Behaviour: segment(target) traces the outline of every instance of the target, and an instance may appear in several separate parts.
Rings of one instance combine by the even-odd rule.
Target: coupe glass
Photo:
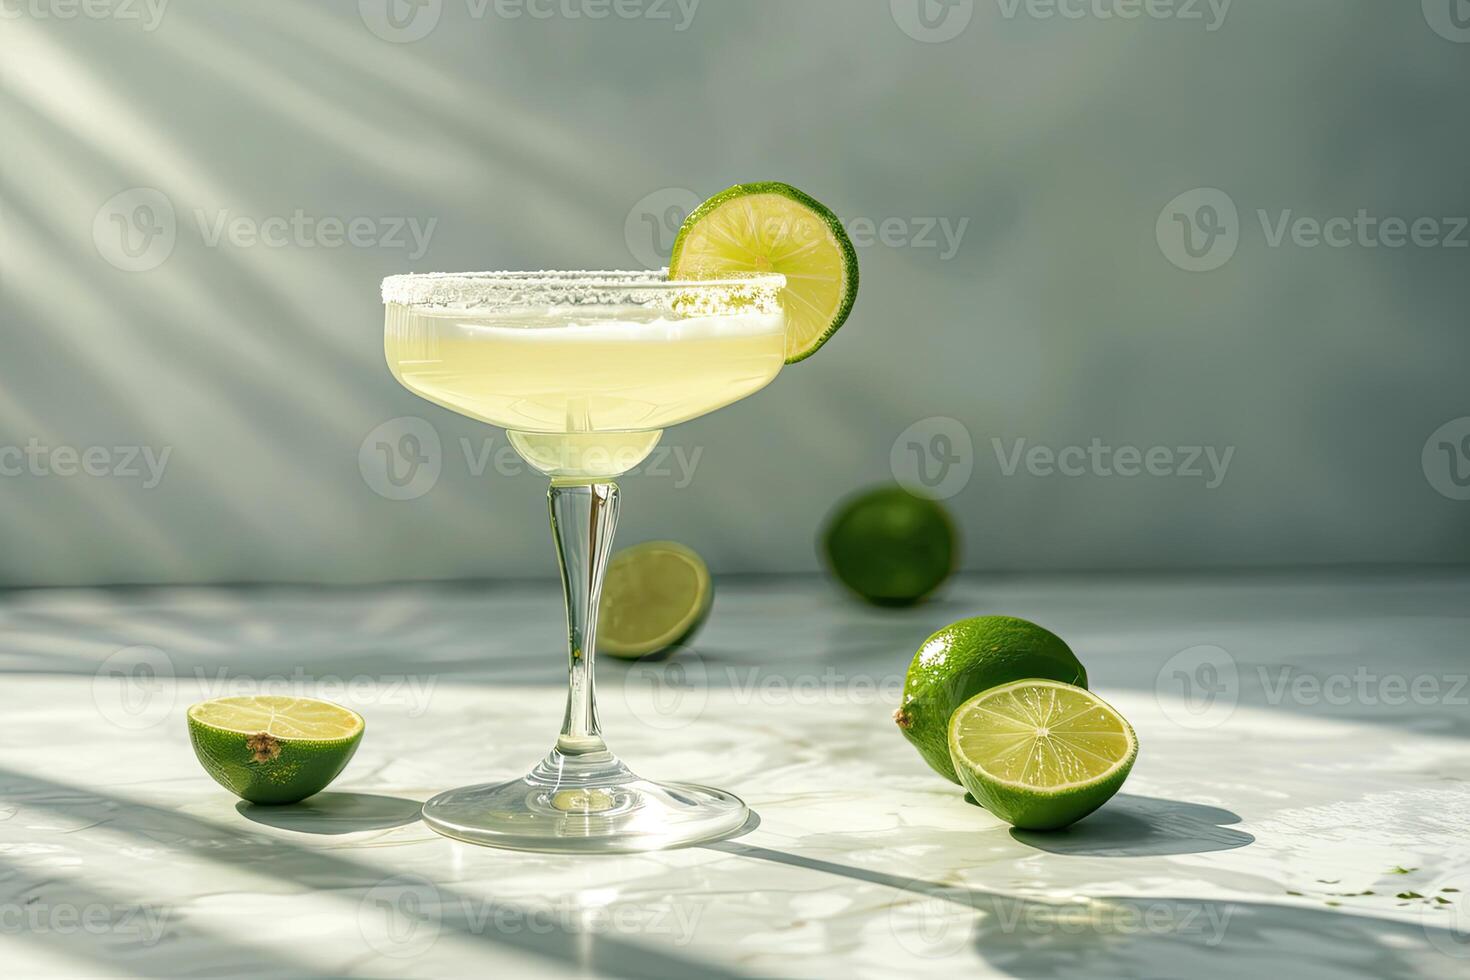
[[[641,779],[607,748],[599,726],[594,689],[595,632],[601,586],[618,514],[619,492],[614,480],[651,454],[665,427],[700,416],[753,393],[772,381],[785,361],[785,319],[779,300],[785,277],[766,273],[722,280],[672,281],[662,272],[539,272],[405,275],[384,280],[385,352],[393,374],[410,391],[454,411],[506,429],[511,443],[527,462],[552,479],[548,495],[552,535],[561,570],[568,621],[569,689],[561,734],[546,757],[522,778],[449,790],[426,802],[422,815],[433,829],[452,838],[507,848],[560,851],[646,851],[725,836],[743,826],[748,812],[741,799],[718,788]]]

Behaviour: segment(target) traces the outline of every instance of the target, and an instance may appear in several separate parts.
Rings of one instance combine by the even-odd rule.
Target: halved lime
[[[1028,679],[992,688],[970,699],[955,710],[949,724],[949,746],[953,765],[966,789],[988,810],[1018,828],[1033,830],[1060,829],[1080,819],[1107,802],[1123,784],[1137,756],[1137,740],[1131,725],[1114,709],[1088,690],[1055,681]]]
[[[794,363],[811,355],[844,323],[854,303],[859,283],[857,255],[839,219],[827,208],[798,189],[777,181],[736,185],[707,200],[688,216],[676,237],[670,261],[670,278],[701,279],[717,278],[735,273],[780,272],[788,279],[780,298],[787,317],[786,364]]]
[[[365,725],[361,715],[339,705],[318,699],[264,695],[220,698],[192,705],[187,714],[190,738],[199,761],[218,783],[249,802],[264,804],[296,803],[324,789],[344,768],[360,744]]]
[[[992,615],[968,618],[948,625],[928,637],[916,652],[906,674],[901,705],[894,715],[895,723],[933,769],[954,783],[961,782],[952,761],[948,737],[949,725],[958,707],[973,696],[1005,684],[1028,678],[1059,681],[1085,688],[1088,683],[1086,670],[1064,640],[1042,626],[1016,617]]]
[[[713,603],[713,584],[706,564],[692,549],[673,541],[655,541],[637,544],[614,554],[610,559],[599,606],[597,649],[615,657],[633,659],[662,652],[688,642],[703,624]]]

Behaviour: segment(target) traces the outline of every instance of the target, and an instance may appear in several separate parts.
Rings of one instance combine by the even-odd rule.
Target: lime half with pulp
[[[966,789],[991,812],[1019,829],[1048,830],[1068,826],[1106,803],[1121,788],[1137,756],[1137,739],[1131,726],[1115,709],[1087,690],[1055,681],[1028,679],[992,688],[970,699],[956,709],[949,723],[949,746],[953,765]]]
[[[736,185],[707,200],[688,216],[676,237],[670,261],[671,279],[709,279],[741,274],[778,272],[788,280],[779,297],[787,318],[786,364],[794,363],[811,355],[830,338],[848,317],[856,297],[859,280],[856,253],[839,219],[827,208],[798,189],[778,181]]]
[[[688,642],[703,624],[713,603],[713,583],[706,564],[692,549],[673,541],[655,541],[638,544],[613,554],[609,562],[599,606],[597,649],[615,657],[633,659],[667,651]]]
[[[190,738],[199,761],[217,782],[245,800],[262,804],[284,804],[298,802],[322,790],[341,772],[355,752],[365,730],[362,716],[337,704],[317,699],[270,695],[220,698],[192,705],[187,714]]]

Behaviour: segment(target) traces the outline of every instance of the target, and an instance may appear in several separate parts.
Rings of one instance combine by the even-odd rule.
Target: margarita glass
[[[778,297],[786,279],[772,272],[717,280],[674,281],[661,272],[540,272],[404,275],[384,280],[386,358],[396,378],[409,390],[452,411],[507,429],[510,442],[527,462],[552,479],[547,499],[567,606],[570,685],[561,733],[549,754],[522,779],[450,790],[426,802],[422,814],[431,828],[452,838],[509,848],[566,851],[637,851],[723,837],[746,823],[747,808],[736,796],[718,789],[688,784],[651,782],[634,774],[605,746],[597,719],[593,669],[599,594],[618,514],[619,494],[615,479],[649,456],[666,426],[698,417],[756,392],[778,375],[786,355],[786,318]]]

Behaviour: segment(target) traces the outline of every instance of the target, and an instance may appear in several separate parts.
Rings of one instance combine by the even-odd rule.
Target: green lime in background
[[[896,485],[866,491],[840,504],[828,522],[821,539],[826,564],[842,584],[868,602],[883,606],[908,606],[926,598],[948,578],[957,563],[958,545],[954,526],[945,508],[934,500],[919,497]]]
[[[901,706],[893,716],[899,728],[934,770],[957,784],[960,780],[951,761],[948,734],[952,714],[963,702],[988,689],[1020,679],[1037,678],[1056,680],[1086,688],[1088,673],[1064,641],[1038,624],[1010,616],[981,616],[955,622],[930,636],[915,654],[906,675]]]

